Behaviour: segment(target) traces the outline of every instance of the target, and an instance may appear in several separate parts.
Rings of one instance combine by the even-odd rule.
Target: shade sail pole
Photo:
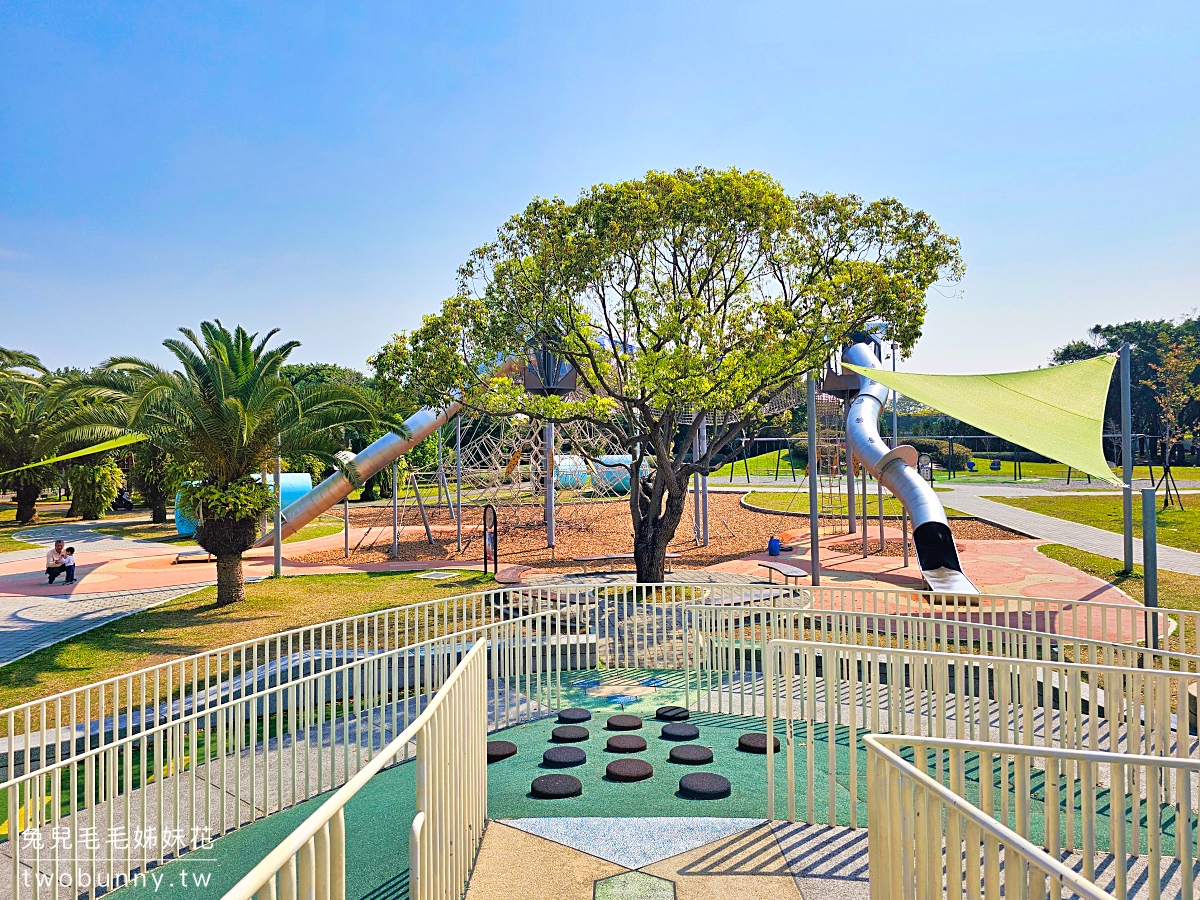
[[[1123,509],[1123,553],[1124,571],[1133,572],[1134,563],[1133,506],[1132,482],[1133,478],[1133,461],[1131,433],[1131,350],[1129,342],[1124,342],[1120,348],[1121,430],[1121,452],[1123,475],[1122,503]]]

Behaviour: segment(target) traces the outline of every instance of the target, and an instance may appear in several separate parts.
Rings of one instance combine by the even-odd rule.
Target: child
[[[65,567],[65,572],[66,576],[65,583],[70,584],[75,582],[75,564],[74,557],[75,547],[67,547],[64,555],[62,559],[62,563]]]

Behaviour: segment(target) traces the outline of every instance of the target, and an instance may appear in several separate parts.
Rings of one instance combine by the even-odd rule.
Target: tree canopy
[[[866,202],[855,196],[804,193],[792,197],[769,175],[752,171],[698,169],[649,173],[641,180],[593,186],[572,203],[537,198],[500,228],[495,239],[475,250],[459,271],[459,291],[419,328],[389,344],[388,358],[395,389],[426,405],[439,406],[460,396],[471,407],[498,414],[522,413],[551,422],[587,421],[627,450],[632,474],[648,463],[652,472],[643,484],[634,477],[631,502],[639,577],[661,579],[663,554],[681,513],[689,476],[710,471],[734,441],[754,434],[772,414],[795,405],[795,389],[806,373],[820,370],[850,336],[871,321],[884,321],[888,336],[907,350],[921,334],[927,289],[939,279],[957,280],[963,271],[957,240],[942,232],[930,216],[891,199]],[[567,396],[529,394],[516,379],[492,375],[502,359],[528,360],[543,350],[577,370],[578,389]],[[707,453],[693,456],[689,446],[703,416],[712,428]]]

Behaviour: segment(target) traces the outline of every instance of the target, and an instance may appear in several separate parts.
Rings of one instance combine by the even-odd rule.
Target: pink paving
[[[1099,617],[1087,612],[1088,602],[1099,601],[1141,609],[1140,605],[1121,591],[1096,578],[1037,553],[1038,540],[964,540],[958,542],[965,571],[984,593],[1078,601],[1080,607],[1047,624],[1039,607],[1011,625],[1091,634],[1126,641],[1140,634],[1139,615]],[[175,563],[180,550],[152,545],[79,554],[77,584],[46,586],[40,558],[0,564],[0,598],[136,591],[215,581],[215,563]],[[918,590],[923,586],[913,555],[906,569],[900,557],[859,555],[830,549],[829,545],[846,543],[853,538],[841,534],[822,537],[822,585],[827,586]],[[294,575],[423,570],[433,568],[479,569],[479,564],[445,560],[333,564],[298,561],[299,556],[343,546],[342,534],[284,545],[284,575]],[[740,575],[761,581],[767,573],[757,563],[772,558],[763,552],[707,567],[709,571]],[[807,531],[781,534],[782,541],[795,547],[778,559],[808,569]],[[267,548],[247,552],[244,570],[249,579],[272,574],[272,550]],[[900,530],[888,528],[887,540],[899,542]],[[352,544],[368,529],[351,529]],[[986,605],[979,611],[984,619],[991,619]]]

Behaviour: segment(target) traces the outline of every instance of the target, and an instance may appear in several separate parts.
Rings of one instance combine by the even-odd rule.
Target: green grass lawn
[[[709,476],[710,480],[723,478],[728,480],[732,471],[734,481],[745,476],[747,462],[751,476],[775,476],[777,466],[780,479],[792,479],[793,469],[797,480],[803,478],[808,458],[798,453],[794,468],[788,451],[782,448],[753,456],[744,461],[739,459],[722,467]]]
[[[796,513],[808,513],[809,496],[806,491],[786,492],[782,491],[754,491],[746,494],[746,502],[760,508]],[[884,515],[901,515],[903,508],[900,502],[892,496],[885,494],[883,508]],[[872,484],[868,489],[868,515],[879,515],[877,493]],[[834,508],[822,507],[822,513],[830,515],[846,515],[846,499],[842,495],[841,502]],[[947,515],[964,515],[956,510],[946,508]],[[861,497],[856,496],[856,510],[861,512]]]
[[[131,523],[109,522],[96,526],[95,530],[102,533],[134,540],[152,541],[182,546],[196,546],[195,537],[179,535],[172,519],[165,523],[157,524],[142,521]],[[323,517],[304,526],[295,534],[285,539],[284,543],[290,543],[339,533],[343,528],[340,520],[333,520],[329,517]]]
[[[1070,496],[1038,497],[990,497],[986,498],[1015,507],[1119,533],[1123,532],[1122,497],[1115,495],[1077,497]],[[1164,510],[1160,507],[1156,516],[1158,540],[1162,544],[1187,550],[1200,550],[1200,497],[1184,495],[1184,501],[1189,506],[1181,511],[1176,507]],[[1134,521],[1134,537],[1141,537],[1140,498],[1135,498]]]
[[[464,572],[440,581],[421,580],[408,573],[366,573],[302,576],[266,580],[246,585],[246,601],[219,609],[215,604],[216,588],[210,587],[105,625],[42,650],[0,668],[0,709],[188,655],[293,628],[402,605],[494,587],[494,580],[480,573]]]

